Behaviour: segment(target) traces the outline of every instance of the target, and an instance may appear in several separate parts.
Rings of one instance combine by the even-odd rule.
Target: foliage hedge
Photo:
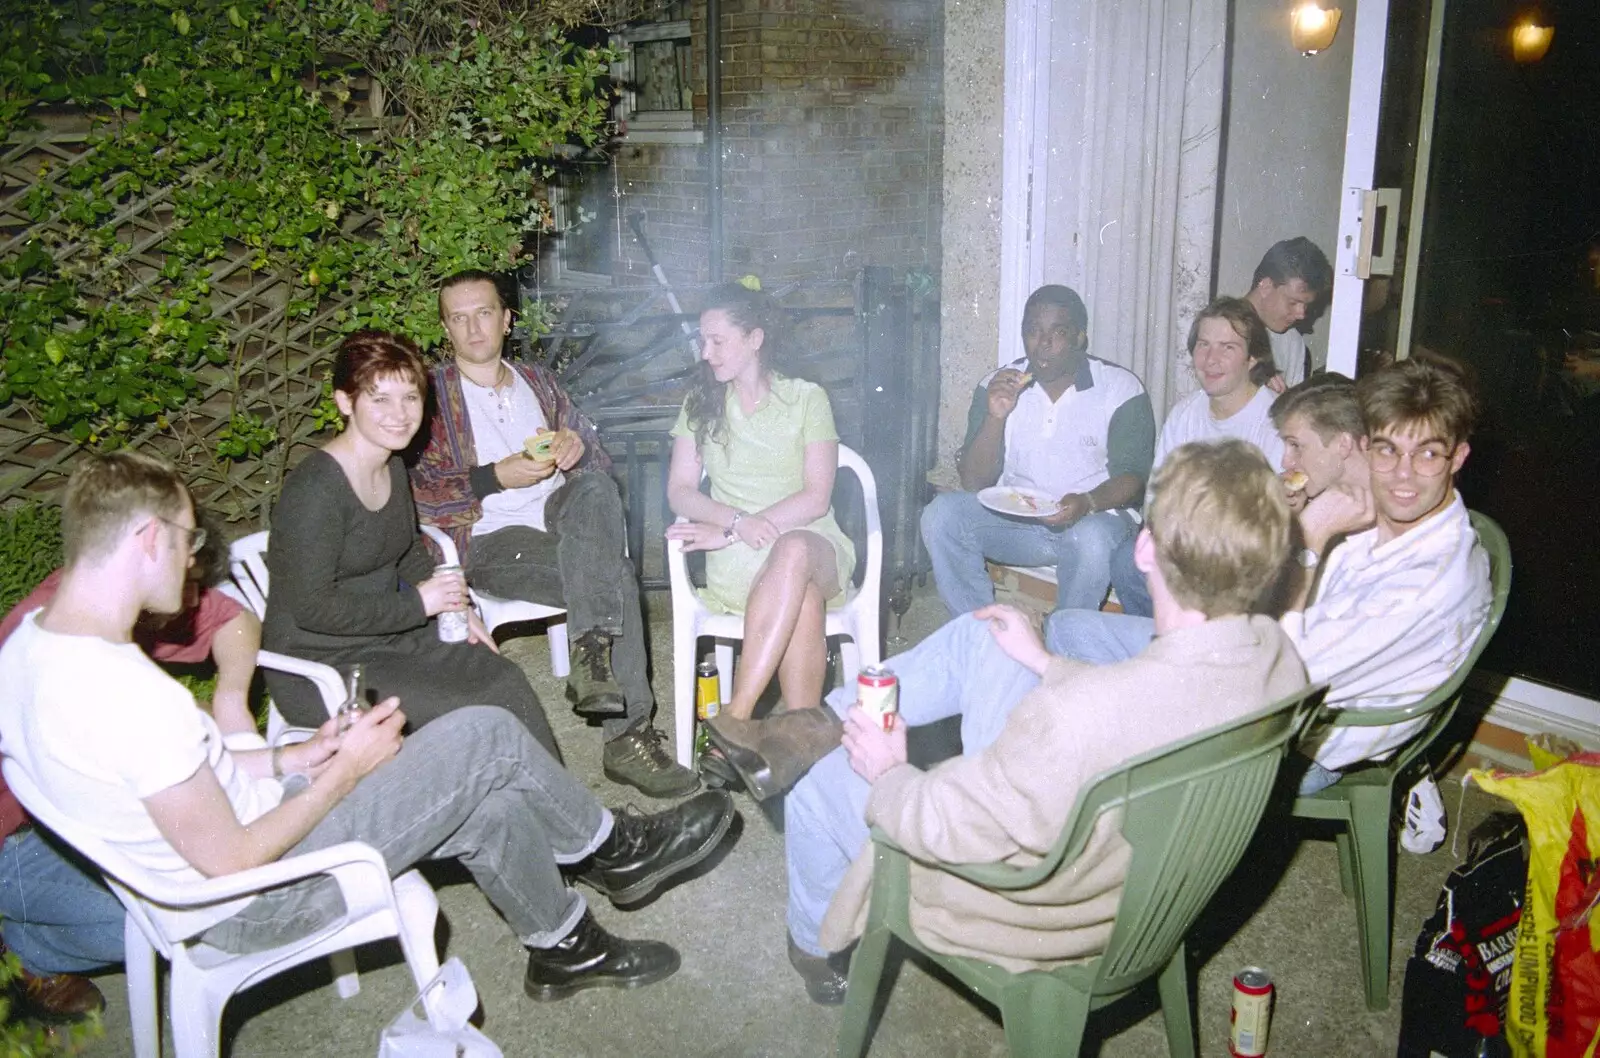
[[[506,270],[522,261],[531,236],[551,224],[546,189],[552,159],[569,144],[595,145],[607,132],[606,50],[568,41],[572,22],[596,9],[586,0],[417,0],[101,0],[35,0],[0,13],[0,135],[25,134],[43,107],[71,105],[94,119],[89,151],[58,185],[39,183],[24,202],[35,235],[0,258],[0,406],[12,401],[58,434],[92,446],[116,446],[146,426],[176,432],[200,388],[196,369],[235,364],[232,420],[211,439],[213,459],[257,458],[306,425],[305,417],[262,402],[260,381],[238,373],[246,351],[225,318],[214,316],[216,265],[245,258],[252,276],[277,276],[288,289],[288,327],[311,316],[329,293],[355,298],[334,322],[345,331],[371,325],[404,332],[427,346],[441,336],[433,299],[437,280],[464,267]],[[171,223],[158,247],[159,273],[138,265],[119,217],[142,198],[159,193],[171,204]],[[350,103],[358,75],[368,75],[386,103],[382,121],[364,121]],[[328,407],[306,413],[327,425]]]

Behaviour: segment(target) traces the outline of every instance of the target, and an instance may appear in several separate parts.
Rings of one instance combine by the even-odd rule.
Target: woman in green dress
[[[707,587],[700,597],[711,609],[745,613],[745,635],[730,702],[709,725],[711,739],[755,795],[765,797],[781,791],[839,740],[839,723],[831,710],[820,707],[826,666],[825,612],[830,602],[842,602],[855,562],[853,545],[834,520],[830,506],[839,442],[827,396],[820,386],[780,374],[772,366],[788,330],[783,312],[768,295],[732,283],[713,291],[700,319],[702,370],[675,427],[668,486],[668,504],[683,520],[666,531],[688,551],[707,551]],[[763,721],[751,719],[756,701],[776,674],[786,708]],[[711,481],[710,495],[700,492],[702,472]]]

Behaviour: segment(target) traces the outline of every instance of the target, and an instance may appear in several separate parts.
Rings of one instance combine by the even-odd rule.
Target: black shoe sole
[[[723,789],[733,793],[745,792],[745,785],[737,770],[727,763],[726,758],[703,752],[698,761],[698,767],[702,781],[708,789]]]
[[[748,792],[758,801],[764,801],[781,792],[774,783],[770,767],[763,757],[746,748],[723,740],[714,725],[707,724],[706,728],[709,738],[721,752],[725,760],[738,774]]]
[[[606,895],[613,905],[620,907],[640,902],[653,895],[663,883],[697,865],[714,851],[730,827],[736,812],[730,800],[717,826],[703,843],[690,854],[660,868],[654,873],[643,878],[622,890],[612,892],[598,885],[593,886],[599,891]]]
[[[624,989],[634,989],[657,983],[673,975],[681,966],[681,957],[675,957],[671,965],[642,975],[631,977],[620,977],[601,974],[579,977],[568,983],[535,985],[525,981],[524,987],[525,993],[529,998],[539,1002],[559,1001],[587,989],[605,987]]]
[[[624,716],[627,711],[626,703],[622,695],[616,692],[607,691],[595,692],[580,700],[569,682],[565,691],[565,697],[571,703],[576,714],[587,719],[603,719]]]

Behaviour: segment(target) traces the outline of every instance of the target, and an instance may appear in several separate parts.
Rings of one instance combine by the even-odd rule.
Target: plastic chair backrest
[[[120,851],[86,830],[54,805],[17,761],[7,757],[0,765],[7,785],[36,821],[55,833],[98,867],[104,874],[113,891],[145,936],[164,957],[171,958],[174,944],[185,938],[170,937],[146,911],[142,899],[177,907],[184,904],[182,886],[150,874]]]
[[[1054,848],[1039,864],[1020,869],[1004,865],[944,869],[990,888],[1029,889],[1077,858],[1104,812],[1122,812],[1120,831],[1132,854],[1111,938],[1096,966],[1095,994],[1125,991],[1160,970],[1246,850],[1264,811],[1283,759],[1322,702],[1327,685],[1315,685],[1233,721],[1144,754],[1096,777],[1084,788]]]
[[[234,584],[258,619],[264,619],[269,588],[268,568],[265,559],[269,536],[268,531],[260,531],[235,540],[230,546],[230,570]]]
[[[1467,656],[1448,680],[1425,698],[1418,708],[1419,714],[1431,713],[1430,721],[1423,731],[1396,752],[1388,765],[1395,774],[1402,773],[1415,758],[1427,750],[1452,719],[1460,700],[1463,685],[1498,628],[1508,601],[1512,576],[1512,562],[1507,538],[1501,528],[1491,518],[1476,511],[1468,511],[1471,522],[1489,558],[1492,592],[1490,609],[1484,624]]]

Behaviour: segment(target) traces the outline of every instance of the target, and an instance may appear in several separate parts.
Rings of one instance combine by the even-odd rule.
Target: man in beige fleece
[[[1140,656],[1107,667],[1050,656],[1026,618],[1008,607],[992,606],[955,620],[912,650],[889,661],[901,680],[900,717],[886,733],[856,708],[848,708],[844,745],[815,766],[788,796],[785,816],[789,874],[789,956],[815,1002],[839,1003],[845,991],[844,960],[827,954],[847,947],[861,929],[870,879],[869,825],[880,826],[918,862],[1031,864],[1054,844],[1084,781],[1124,760],[1248,713],[1305,686],[1305,668],[1276,621],[1249,611],[1285,564],[1290,517],[1281,483],[1258,449],[1238,441],[1184,445],[1169,456],[1152,481],[1150,513],[1134,552],[1154,599],[1157,637]],[[1099,952],[1111,934],[1129,849],[1113,828],[1101,826],[1071,870],[1013,899],[913,863],[911,920],[922,941],[936,951],[976,956],[1019,971],[1052,966]],[[905,728],[960,714],[964,755],[925,773],[907,763]],[[830,705],[843,713],[850,703],[830,696]]]

